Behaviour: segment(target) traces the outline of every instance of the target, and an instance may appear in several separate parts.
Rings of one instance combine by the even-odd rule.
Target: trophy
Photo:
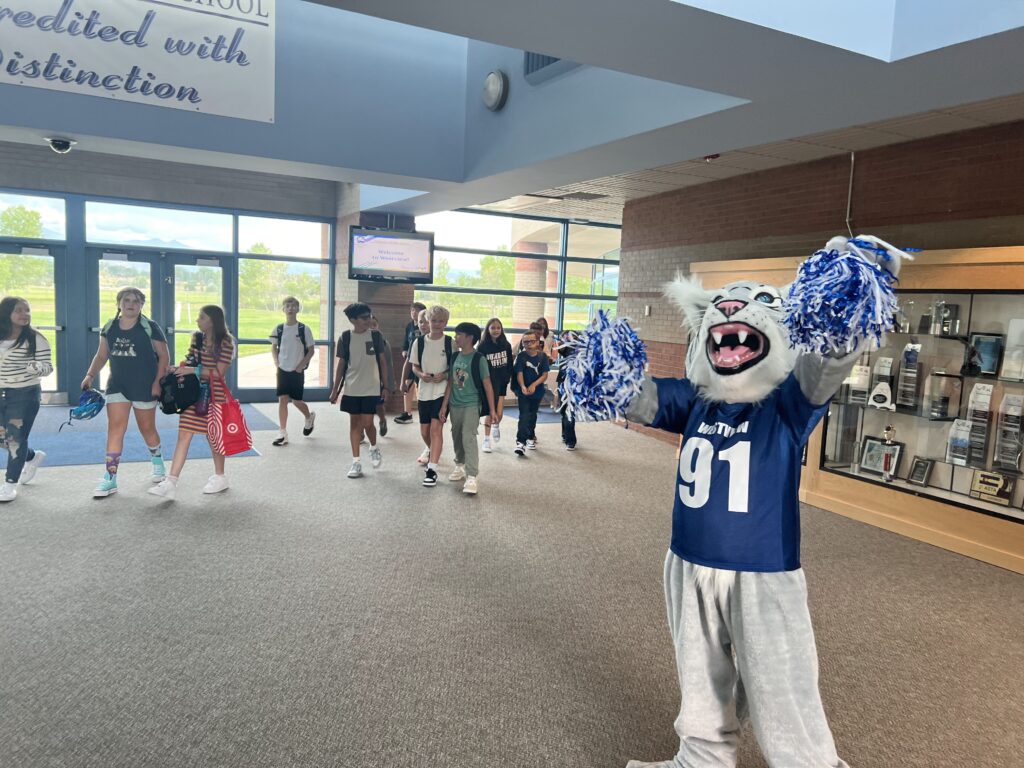
[[[893,444],[893,437],[895,433],[895,428],[891,425],[886,425],[882,434],[884,442],[883,453],[883,467],[882,478],[884,482],[892,482],[894,467],[896,456],[896,448]]]

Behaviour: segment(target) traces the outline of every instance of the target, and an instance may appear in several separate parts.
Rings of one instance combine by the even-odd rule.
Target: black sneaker
[[[407,412],[403,412],[394,418],[394,422],[400,424],[407,424],[412,423],[413,417],[411,413]]]
[[[421,484],[426,487],[432,487],[436,486],[438,478],[437,472],[434,470],[430,468],[426,469],[424,478]]]
[[[304,436],[309,436],[313,432],[315,423],[316,414],[315,412],[311,412],[304,422],[304,426],[302,432]]]
[[[382,437],[387,435],[388,425],[386,419],[381,419],[379,423],[379,432]]]
[[[525,455],[525,444],[517,442],[514,452],[517,456],[524,457]]]

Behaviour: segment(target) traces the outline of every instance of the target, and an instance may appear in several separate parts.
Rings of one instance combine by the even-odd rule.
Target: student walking
[[[233,360],[236,350],[235,341],[227,328],[223,309],[216,305],[206,305],[201,308],[197,318],[198,332],[193,334],[190,350],[182,364],[173,369],[178,378],[193,375],[208,383],[211,403],[224,403],[227,399],[226,374]],[[178,482],[194,435],[203,435],[208,439],[208,413],[197,413],[197,405],[191,405],[180,414],[177,438],[170,473],[157,485],[149,489],[148,493],[168,499],[174,499]],[[210,444],[215,472],[202,488],[203,494],[215,494],[227,490],[229,485],[225,472],[225,456],[217,452]]]
[[[29,438],[41,401],[41,379],[53,372],[50,346],[44,336],[31,326],[31,307],[24,298],[8,296],[0,300],[0,440],[6,447],[8,455],[5,480],[0,489],[0,502],[11,502],[17,497],[17,485],[29,483],[46,457],[45,452],[32,450],[29,446]]]
[[[411,392],[416,393],[415,385],[417,378],[413,371],[410,356],[403,354],[405,358],[403,364],[401,378],[401,389],[403,396],[407,395]],[[419,311],[417,322],[417,330],[412,342],[414,345],[420,336],[425,336],[429,334],[429,322],[426,317],[426,309]],[[407,407],[411,407],[411,402],[409,398],[405,400]],[[420,462],[425,464],[426,460]]]
[[[516,358],[513,368],[513,388],[517,395],[519,410],[519,419],[515,454],[523,458],[526,450],[536,450],[536,434],[535,430],[538,410],[546,389],[544,385],[549,371],[549,361],[543,350],[540,334],[531,331],[523,335],[523,351]]]
[[[459,352],[451,364],[440,416],[442,424],[447,416],[451,421],[453,446],[455,455],[455,467],[448,479],[453,482],[464,481],[463,493],[476,494],[478,490],[479,456],[476,438],[480,415],[494,415],[495,424],[500,423],[500,417],[495,408],[495,398],[487,358],[474,347],[480,341],[481,330],[475,323],[463,322],[456,326],[454,340]]]
[[[344,311],[354,328],[344,332],[339,341],[336,354],[338,359],[334,386],[330,394],[330,403],[337,403],[343,387],[346,393],[341,399],[340,409],[350,414],[350,427],[349,434],[352,453],[352,463],[347,477],[358,478],[363,475],[360,451],[360,444],[364,431],[370,442],[369,454],[372,467],[377,468],[382,464],[382,456],[377,443],[377,432],[374,422],[382,386],[382,373],[386,365],[383,338],[379,331],[371,330],[371,308],[366,304],[357,302],[347,306]]]
[[[386,365],[382,379],[381,392],[376,411],[379,427],[378,431],[382,437],[387,435],[388,427],[386,416],[386,401],[387,395],[396,391],[394,372],[394,365],[392,349],[386,337],[380,331],[379,321],[372,314],[370,326],[371,330],[376,331],[381,334]]]
[[[440,419],[441,408],[446,389],[449,367],[454,356],[453,339],[444,334],[450,315],[447,309],[439,305],[433,305],[427,311],[429,334],[416,340],[411,353],[412,368],[419,381],[419,393],[418,408],[422,440],[427,446],[418,462],[427,464],[422,484],[426,487],[435,487],[437,482],[437,470],[443,446],[443,425]]]
[[[134,286],[120,289],[116,296],[117,315],[101,329],[98,349],[81,383],[82,390],[92,389],[94,379],[109,359],[110,373],[105,392],[108,421],[105,472],[93,491],[93,498],[103,498],[118,492],[118,473],[129,416],[134,411],[136,423],[144,439],[151,458],[151,482],[163,482],[166,473],[160,440],[156,427],[156,408],[160,392],[160,382],[168,369],[169,357],[165,334],[159,325],[144,315],[142,311],[146,301],[144,293]]]
[[[422,333],[421,329],[420,316],[426,309],[426,305],[420,302],[413,302],[410,306],[410,320],[405,329],[402,353],[403,361],[408,362],[412,345],[416,338]],[[404,411],[393,420],[398,424],[411,424],[413,420],[412,410],[416,394],[416,380],[414,376],[407,387],[406,380],[403,376]]]
[[[272,445],[283,446],[288,444],[287,424],[289,403],[293,404],[304,417],[303,436],[309,436],[314,429],[315,415],[304,401],[304,374],[315,352],[314,336],[307,326],[296,319],[301,307],[297,298],[288,296],[282,302],[281,308],[285,316],[285,322],[278,325],[270,337],[272,341],[272,354],[276,368],[276,390],[279,406],[279,432]]]
[[[513,353],[511,345],[504,333],[503,324],[499,318],[495,317],[488,321],[483,338],[477,348],[487,359],[491,374],[491,382],[494,392],[495,408],[485,417],[484,438],[481,451],[489,454],[500,441],[500,422],[504,408],[504,401],[512,375]]]

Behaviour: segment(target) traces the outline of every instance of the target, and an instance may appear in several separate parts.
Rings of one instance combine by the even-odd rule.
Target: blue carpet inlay
[[[107,420],[105,409],[92,420],[75,422],[59,431],[60,425],[67,422],[69,406],[45,406],[40,409],[29,439],[32,449],[46,451],[46,466],[102,464],[105,456]],[[122,454],[122,463],[149,461],[149,452],[131,416]],[[156,424],[165,460],[169,462],[177,437],[178,416],[165,414],[157,410]],[[277,425],[249,404],[243,404],[242,410],[251,432],[276,429]],[[195,436],[191,443],[188,455],[190,459],[208,458],[212,456],[208,443],[202,436]],[[6,468],[7,452],[0,451],[0,468]],[[231,458],[260,455],[254,449]]]

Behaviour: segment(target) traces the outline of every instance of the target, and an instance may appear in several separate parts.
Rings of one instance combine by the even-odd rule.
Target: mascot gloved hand
[[[691,332],[684,379],[645,377],[627,331],[617,329],[625,350],[622,360],[615,357],[616,343],[586,337],[601,330],[584,332],[583,344],[603,351],[590,359],[613,371],[627,361],[633,369],[617,376],[617,397],[606,409],[638,422],[681,435],[671,541],[664,566],[666,597],[682,695],[681,709],[675,725],[681,744],[673,760],[654,763],[631,761],[626,768],[709,768],[735,765],[741,721],[748,716],[763,753],[772,768],[841,768],[847,765],[838,756],[819,696],[817,659],[799,553],[799,486],[802,448],[861,352],[891,329],[896,306],[893,285],[906,254],[873,237],[836,238],[801,264],[796,281],[785,289],[750,281],[735,282],[717,290],[705,290],[696,281],[676,280],[665,291],[680,307]],[[581,392],[570,386],[563,393],[579,418],[596,417],[602,400],[592,390]],[[576,381],[601,378],[584,355],[576,355]]]

